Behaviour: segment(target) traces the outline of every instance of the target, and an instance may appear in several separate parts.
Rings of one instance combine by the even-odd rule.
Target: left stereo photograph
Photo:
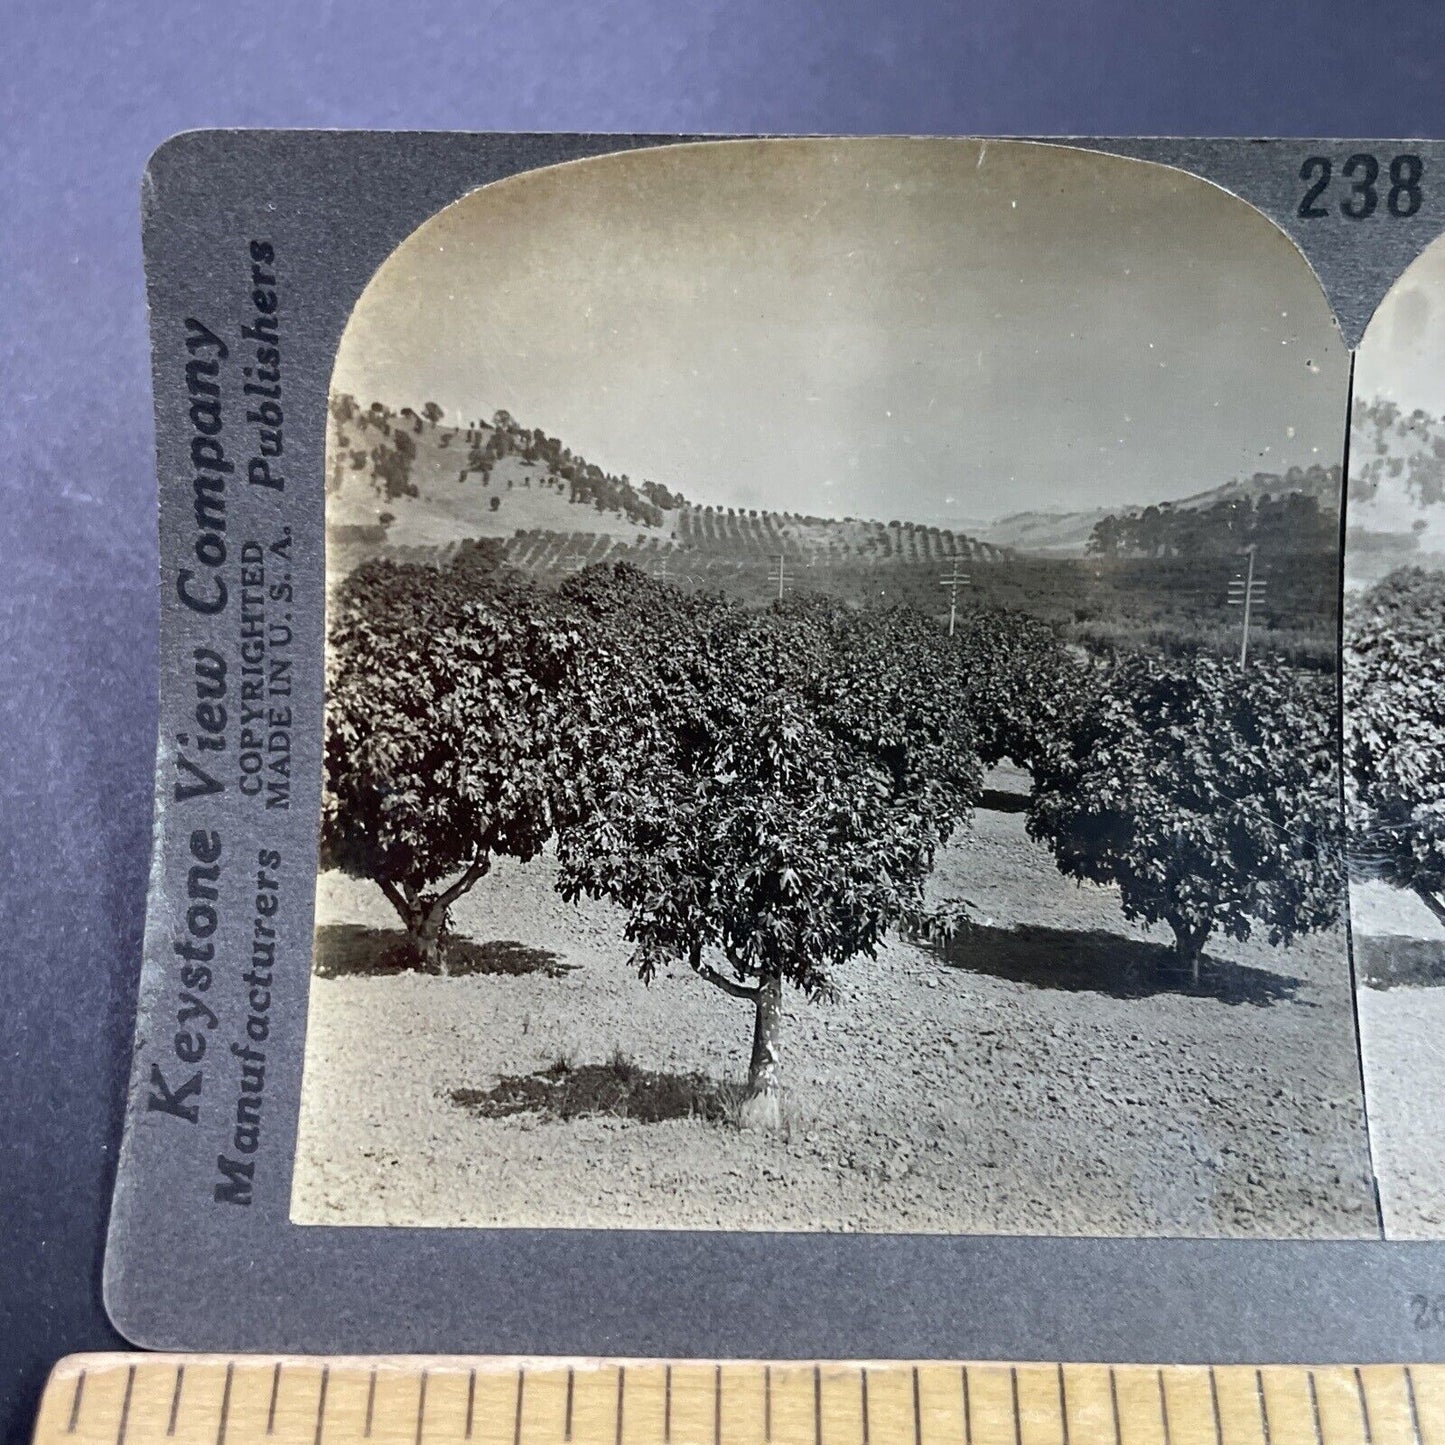
[[[1093,1298],[1145,1277],[1246,1302],[1261,1267],[1313,1270],[1299,1244],[1331,1240],[1364,1270],[1390,1237],[1435,1238],[1443,1186],[1420,1153],[1425,1101],[1445,1090],[1405,1061],[1434,997],[1435,866],[1369,862],[1388,831],[1405,859],[1429,830],[1431,771],[1404,823],[1379,738],[1412,727],[1434,675],[1426,658],[1403,691],[1360,679],[1380,661],[1366,615],[1404,590],[1394,552],[1431,545],[1413,510],[1391,552],[1374,520],[1439,445],[1396,424],[1402,366],[1425,415],[1441,364],[1380,358],[1434,338],[1415,298],[1444,225],[1425,158],[1407,168],[1419,205],[1382,211],[1378,229],[1301,210],[1299,145],[878,138],[656,139],[223,132],[180,138],[157,154],[145,192],[156,373],[164,605],[159,810],[136,1061],[107,1270],[112,1308],[148,1344],[190,1318],[216,1346],[243,1345],[269,1311],[301,1346],[546,1348],[580,1326],[484,1288],[519,1261],[589,1298],[637,1298],[629,1341],[675,1310],[715,1355],[754,1280],[779,1328],[801,1309],[849,1355],[890,1353],[861,1317],[872,1282],[917,1272],[909,1309],[963,1351],[952,1309],[989,1259],[1068,1259]],[[345,1334],[379,1273],[418,1295],[372,1332]],[[240,1326],[205,1284],[217,1270],[248,1281]],[[1409,904],[1418,935],[1404,942],[1378,919]]]

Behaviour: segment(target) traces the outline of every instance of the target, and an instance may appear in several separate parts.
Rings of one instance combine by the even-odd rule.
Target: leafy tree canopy
[[[444,569],[377,561],[362,565],[341,584],[331,602],[321,850],[323,865],[376,881],[399,912],[424,956],[435,963],[449,905],[485,874],[494,855],[533,858],[559,825],[579,813],[584,803],[585,759],[602,732],[600,670],[608,665],[605,648],[584,639],[572,617],[548,594],[503,572],[486,570],[470,558]]]
[[[1060,871],[1073,878],[1118,886],[1126,919],[1170,924],[1180,958],[1196,971],[1201,949],[1216,928],[1241,941],[1262,927],[1272,945],[1338,922],[1342,900],[1330,682],[1268,662],[1242,669],[1206,655],[1182,661],[1137,654],[1118,664],[1034,766],[1035,794],[1028,821],[1030,835],[1051,845]]]
[[[1394,572],[1363,595],[1350,600],[1346,615],[1343,677],[1347,815],[1352,855],[1379,870],[1387,880],[1432,898],[1445,888],[1445,575],[1414,567]]]
[[[930,621],[906,610],[857,612],[808,595],[753,612],[718,597],[691,600],[662,584],[626,578],[672,612],[690,611],[689,625],[673,619],[649,666],[632,670],[623,683],[629,743],[603,760],[597,810],[559,840],[564,892],[608,897],[629,909],[628,934],[644,977],[668,959],[684,960],[714,983],[782,979],[813,995],[827,989],[827,969],[860,954],[873,955],[889,927],[948,924],[925,909],[923,887],[938,847],[966,817],[978,793],[980,773],[969,720],[939,681],[949,667],[942,635]],[[717,971],[707,956],[720,952],[728,971]]]
[[[1101,518],[1091,530],[1087,552],[1108,557],[1232,556],[1251,543],[1270,550],[1296,551],[1330,549],[1338,543],[1338,509],[1336,500],[1341,468],[1316,465],[1306,469],[1293,468],[1285,476],[1258,474],[1248,480],[1254,488],[1270,487],[1257,496],[1252,491],[1221,497],[1205,506],[1164,503]]]
[[[1066,711],[1075,707],[1093,682],[1092,668],[1069,651],[1047,623],[1022,612],[999,609],[974,609],[961,616],[955,639],[958,673],[956,684],[975,727],[979,755],[985,766],[993,766],[1006,757],[1028,767],[1060,728]]]
[[[1445,440],[1441,420],[1417,409],[1407,415],[1393,402],[1383,398],[1359,399],[1354,404],[1352,419],[1352,461],[1350,491],[1351,500],[1368,500],[1383,488],[1397,488],[1423,509],[1445,500]]]

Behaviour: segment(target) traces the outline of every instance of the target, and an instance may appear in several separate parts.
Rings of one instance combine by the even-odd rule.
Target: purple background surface
[[[44,1371],[64,1352],[120,1346],[99,1305],[99,1266],[128,1050],[146,881],[155,718],[157,569],[148,358],[138,222],[138,181],[149,151],[176,130],[223,125],[569,130],[1445,136],[1445,7],[1424,3],[1262,3],[1250,0],[978,0],[969,5],[910,0],[724,0],[607,4],[599,0],[242,5],[53,0],[6,8],[0,106],[0,953],[0,1441],[24,1440]]]

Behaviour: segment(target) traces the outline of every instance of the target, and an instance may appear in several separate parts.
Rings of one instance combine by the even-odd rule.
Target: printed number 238
[[[1346,158],[1339,170],[1340,181],[1336,184],[1332,159],[1319,155],[1308,157],[1300,168],[1299,179],[1308,184],[1298,207],[1298,216],[1309,219],[1321,218],[1330,214],[1330,207],[1323,203],[1330,189],[1346,191],[1338,200],[1338,211],[1348,219],[1363,220],[1375,214],[1380,204],[1382,191],[1386,210],[1391,217],[1402,218],[1413,216],[1422,206],[1421,180],[1424,168],[1422,157],[1414,154],[1395,155],[1382,175],[1382,164],[1376,156],[1366,153],[1356,153]]]

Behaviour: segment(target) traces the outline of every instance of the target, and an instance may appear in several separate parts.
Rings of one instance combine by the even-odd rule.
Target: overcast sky
[[[1445,243],[1436,240],[1390,289],[1369,323],[1357,357],[1355,373],[1356,395],[1364,399],[1391,399],[1406,415],[1418,409],[1432,418],[1445,417]],[[1349,501],[1351,530],[1411,535],[1423,553],[1433,554],[1433,565],[1440,565],[1445,549],[1445,505],[1422,503],[1403,475],[1394,477],[1372,465],[1376,485],[1368,497],[1355,490]],[[1409,457],[1430,444],[1441,428],[1403,438],[1396,434],[1386,443],[1392,455]],[[1367,433],[1352,451],[1352,471],[1357,477],[1364,466],[1379,462],[1370,449],[1376,437]],[[1368,555],[1358,569],[1370,581],[1377,574]],[[1353,551],[1347,554],[1347,568],[1356,567]]]
[[[1408,413],[1418,408],[1437,418],[1445,414],[1445,242],[1435,241],[1390,289],[1369,324],[1356,362],[1356,392],[1364,398],[1388,397]]]
[[[697,502],[934,522],[1177,498],[1252,472],[1340,460],[1348,358],[1316,281],[1292,244],[1252,209],[1199,180],[1145,163],[1017,142],[891,141],[728,142],[654,149],[536,171],[470,194],[421,227],[390,257],[359,302],[341,345],[333,384],[366,402],[439,403],[452,418],[488,417],[501,406],[610,470],[669,483]]]

